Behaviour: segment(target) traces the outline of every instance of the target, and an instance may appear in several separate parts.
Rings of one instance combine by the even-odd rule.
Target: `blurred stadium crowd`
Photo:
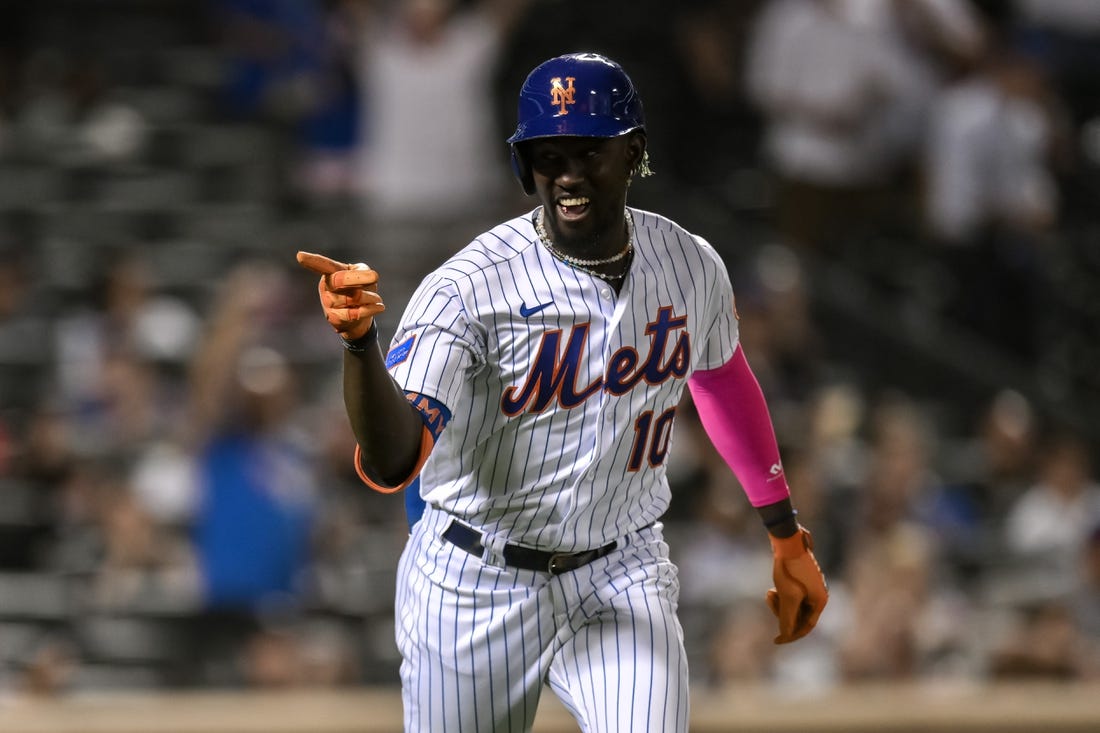
[[[1070,680],[1100,676],[1100,198],[1100,4],[1089,0],[696,0],[672,3],[649,0],[205,0],[5,0],[0,3],[0,697],[102,689],[397,684],[392,612],[392,580],[406,530],[401,498],[375,495],[357,482],[340,394],[340,345],[319,314],[312,277],[293,263],[300,247],[379,269],[392,327],[418,277],[493,221],[534,205],[511,179],[505,148],[518,88],[529,68],[558,52],[595,49],[621,61],[643,93],[655,176],[633,186],[632,204],[669,215],[707,238],[726,259],[737,290],[744,348],[768,396],[800,515],[812,529],[833,596],[817,633],[790,648],[771,645],[774,624],[762,600],[772,566],[761,526],[689,410],[682,411],[669,472],[676,497],[665,526],[682,578],[681,612],[696,685],[742,680],[795,682],[807,692],[866,678],[977,682],[1020,675]]]

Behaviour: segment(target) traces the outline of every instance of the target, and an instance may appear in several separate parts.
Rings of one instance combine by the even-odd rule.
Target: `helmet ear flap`
[[[526,157],[520,149],[520,143],[511,144],[511,163],[514,174],[521,184],[526,195],[531,195],[535,193],[535,189],[531,167]]]

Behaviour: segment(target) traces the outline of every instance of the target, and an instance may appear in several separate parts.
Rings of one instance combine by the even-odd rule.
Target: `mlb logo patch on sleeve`
[[[412,349],[416,336],[415,334],[400,344],[392,348],[387,355],[385,365],[388,370],[404,361],[408,356]]]

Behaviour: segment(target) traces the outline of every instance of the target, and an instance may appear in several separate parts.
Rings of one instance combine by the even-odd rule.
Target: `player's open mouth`
[[[586,197],[567,197],[558,199],[557,204],[558,211],[561,218],[570,221],[578,219],[584,216],[589,207],[590,200]]]

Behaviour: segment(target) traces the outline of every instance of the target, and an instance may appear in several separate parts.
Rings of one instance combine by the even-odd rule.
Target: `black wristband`
[[[763,522],[764,526],[769,529],[788,521],[796,518],[798,513],[797,510],[792,509],[790,513],[767,521]]]
[[[348,352],[356,354],[364,353],[374,345],[378,339],[378,331],[376,321],[372,321],[371,326],[365,334],[357,339],[353,340],[349,340],[342,337],[340,339],[343,346]]]

